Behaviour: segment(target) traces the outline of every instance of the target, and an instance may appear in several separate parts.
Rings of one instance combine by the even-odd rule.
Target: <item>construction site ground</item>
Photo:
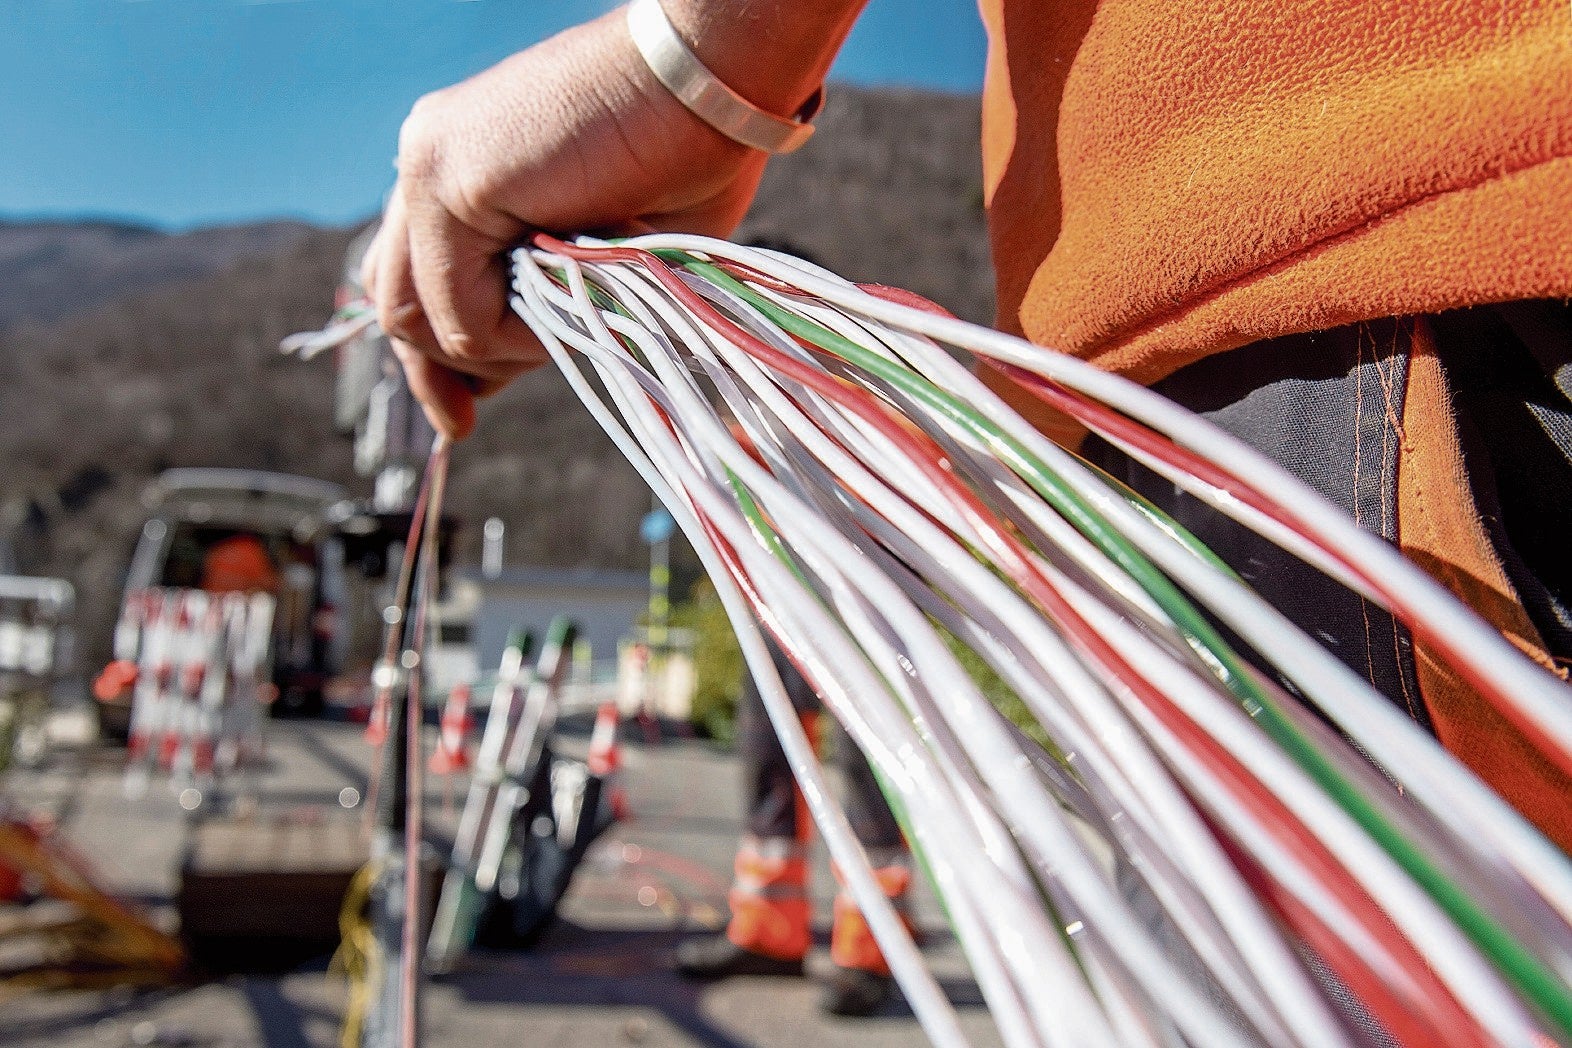
[[[632,816],[606,833],[578,871],[557,923],[531,951],[476,953],[455,973],[427,984],[423,1044],[435,1048],[559,1046],[779,1046],[888,1046],[926,1043],[910,1011],[898,997],[871,1019],[835,1019],[820,1015],[814,980],[740,978],[702,987],[683,981],[670,970],[671,951],[685,935],[708,933],[722,926],[732,853],[742,820],[739,767],[733,754],[705,741],[672,737],[649,743],[630,725],[622,777]],[[325,1048],[337,1045],[346,988],[323,957],[284,973],[232,975],[173,988],[54,992],[0,998],[0,1043],[19,1048]],[[57,751],[42,770],[8,772],[3,789],[15,802],[58,816],[65,839],[88,859],[105,887],[135,903],[171,930],[187,820],[172,792],[157,782],[141,799],[127,799],[122,782],[123,749],[90,745]],[[253,781],[260,819],[292,811],[332,810],[366,793],[371,752],[356,725],[307,720],[272,724],[268,760]],[[916,908],[930,962],[975,1044],[997,1042],[975,984],[931,897],[923,892]],[[824,972],[832,884],[822,846],[815,846],[814,892],[821,920],[809,976]],[[462,803],[463,783],[429,782],[427,809],[439,838],[453,820],[446,794]],[[586,724],[567,732],[565,748],[582,747]]]

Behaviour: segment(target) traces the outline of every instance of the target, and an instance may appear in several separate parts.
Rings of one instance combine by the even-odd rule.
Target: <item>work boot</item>
[[[685,940],[676,949],[675,970],[685,978],[698,981],[713,981],[735,976],[803,976],[803,958],[779,958],[756,952],[737,945],[723,934]]]
[[[821,991],[820,1009],[827,1014],[848,1017],[864,1017],[876,1013],[890,996],[893,982],[890,976],[861,969],[842,967],[836,964]]]
[[[796,958],[798,966],[811,947],[810,906],[806,890],[808,870],[805,843],[791,838],[744,836],[736,853],[734,881],[728,895],[730,914],[724,937],[738,951],[767,958]],[[723,968],[733,963],[726,948],[718,944],[710,949],[719,957]]]

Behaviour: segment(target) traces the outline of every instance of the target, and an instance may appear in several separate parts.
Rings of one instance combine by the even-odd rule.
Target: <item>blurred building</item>
[[[619,642],[633,634],[649,603],[648,574],[641,571],[511,566],[490,576],[475,568],[455,568],[450,579],[450,606],[457,617],[469,611],[471,645],[482,673],[494,668],[500,661],[508,632],[516,626],[528,629],[540,638],[554,615],[566,615],[573,619],[596,662],[615,660]]]

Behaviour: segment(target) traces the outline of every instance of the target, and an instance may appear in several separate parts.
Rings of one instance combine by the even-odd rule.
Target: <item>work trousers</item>
[[[738,746],[746,792],[748,833],[759,839],[803,839],[808,827],[801,822],[807,817],[798,801],[796,783],[752,677],[747,675],[737,711]],[[903,836],[860,749],[830,717],[830,759],[844,778],[843,805],[854,832],[866,849],[877,850],[904,849]],[[770,644],[772,658],[796,711],[813,724],[822,710],[817,694],[776,645]]]
[[[1398,540],[1397,488],[1401,441],[1421,438],[1401,431],[1416,325],[1424,324],[1448,385],[1472,498],[1495,552],[1550,656],[1563,666],[1572,660],[1572,427],[1572,310],[1566,303],[1536,301],[1477,307],[1416,318],[1391,318],[1265,341],[1200,360],[1153,387],[1267,455],[1352,516],[1361,526],[1392,542]],[[1160,506],[1217,552],[1273,605],[1424,726],[1432,727],[1416,678],[1414,645],[1406,629],[1389,614],[1093,437],[1083,453]]]
[[[812,914],[808,890],[808,844],[811,828],[798,786],[751,675],[746,681],[738,713],[739,746],[748,806],[747,832],[738,849],[729,904],[732,911],[726,934],[738,947],[782,959],[801,959],[810,947]],[[911,880],[910,860],[900,830],[862,753],[833,720],[832,759],[844,777],[843,807],[874,868],[875,879],[910,927],[908,891]],[[843,886],[835,899],[830,957],[837,966],[888,975],[888,966],[866,920]],[[820,703],[808,683],[773,643],[770,653],[795,710],[817,746]]]

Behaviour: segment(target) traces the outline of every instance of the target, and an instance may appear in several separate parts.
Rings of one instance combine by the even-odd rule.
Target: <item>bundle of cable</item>
[[[1572,695],[1399,555],[1261,456],[1155,394],[1057,353],[947,317],[909,293],[855,285],[792,257],[687,235],[563,241],[542,235],[514,254],[514,303],[590,411],[676,515],[714,580],[815,817],[917,1015],[935,1044],[965,1044],[956,1016],[882,892],[823,779],[761,639],[760,623],[792,658],[870,760],[940,899],[1008,1045],[1572,1044],[1572,866],[1558,850],[1396,708],[1295,627],[1177,524],[1029,426],[944,347],[968,350],[1181,486],[1392,612],[1561,767],[1572,768]],[[1030,715],[1007,720],[992,697],[1002,685]]]

